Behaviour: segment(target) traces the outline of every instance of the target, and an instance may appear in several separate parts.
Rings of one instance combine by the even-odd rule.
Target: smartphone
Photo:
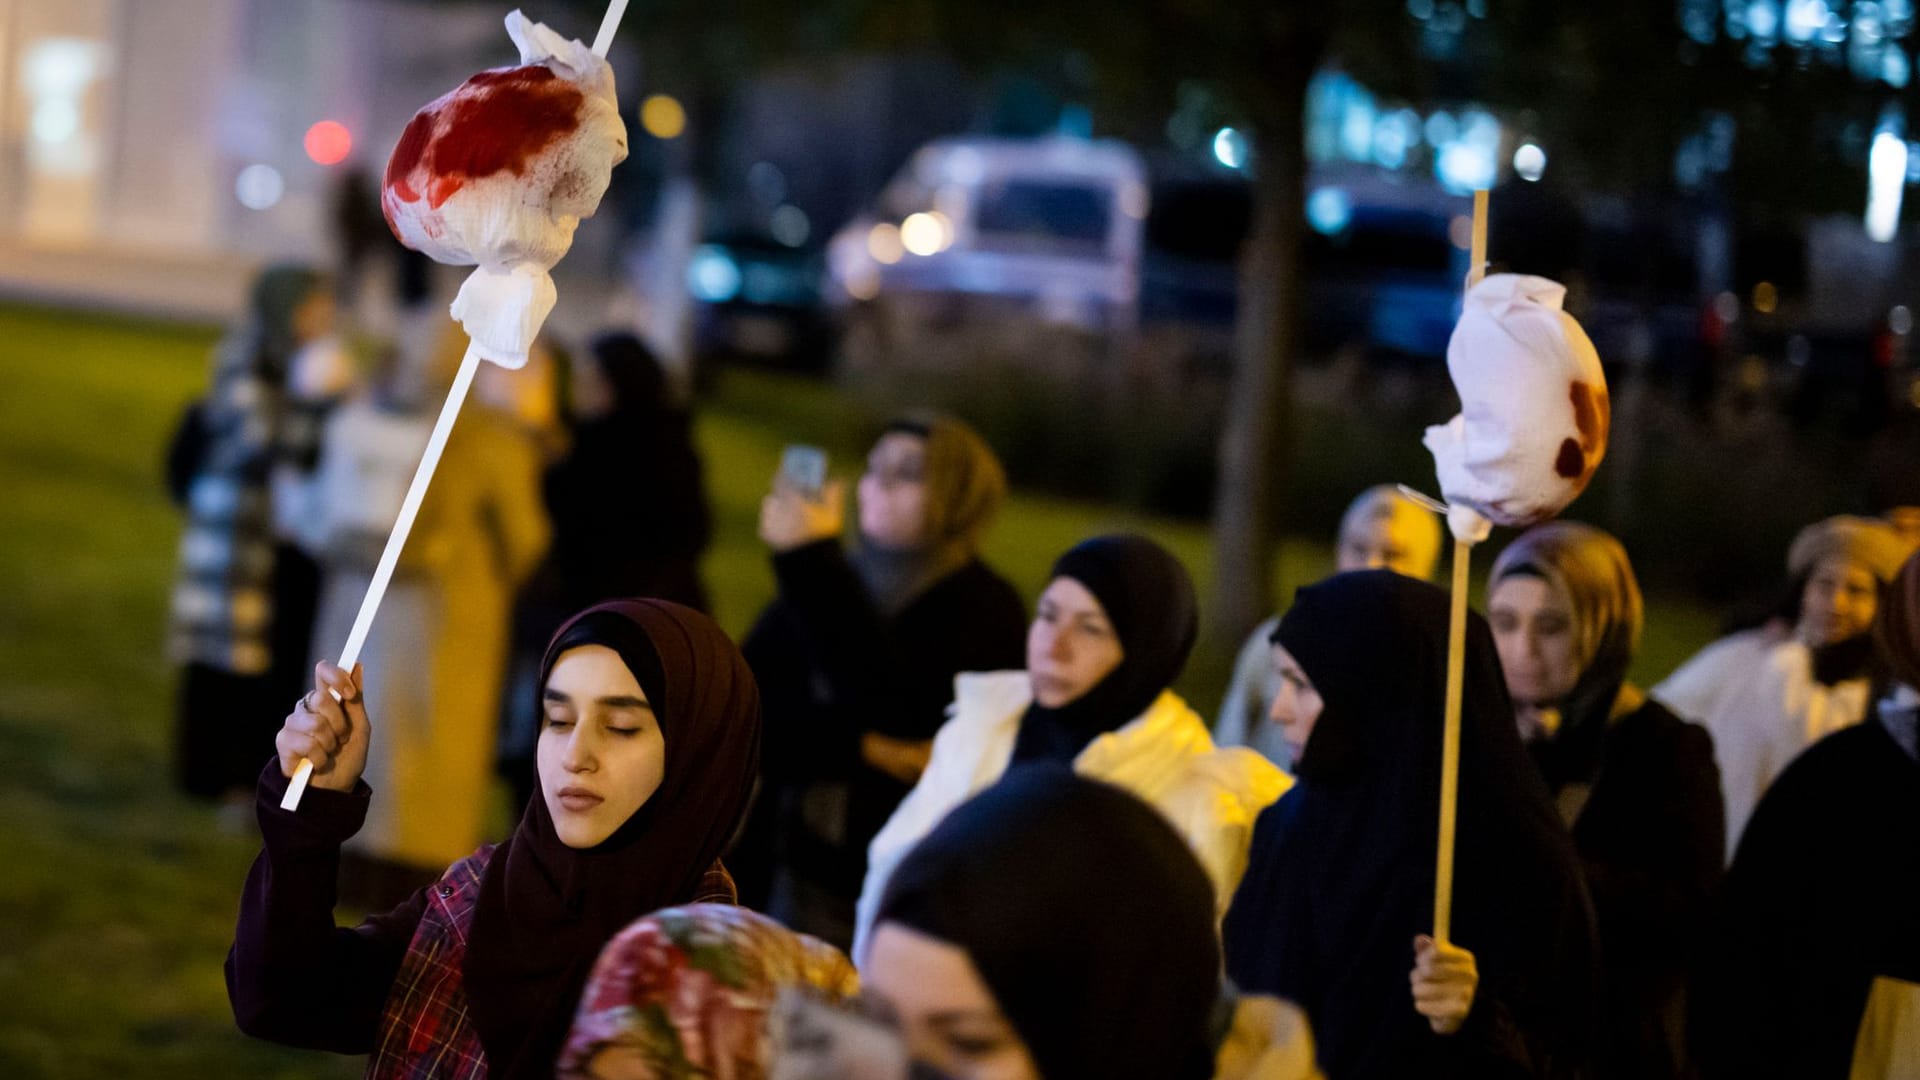
[[[782,453],[779,475],[779,480],[782,485],[813,499],[820,497],[827,480],[828,456],[824,450],[814,446],[796,444],[787,446]]]

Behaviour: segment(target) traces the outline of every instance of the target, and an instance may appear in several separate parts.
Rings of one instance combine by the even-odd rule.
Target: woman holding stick
[[[1260,817],[1247,874],[1224,924],[1228,972],[1244,990],[1292,999],[1306,1009],[1330,1080],[1401,1077],[1577,1077],[1589,1072],[1597,978],[1592,914],[1572,846],[1522,748],[1485,621],[1471,619],[1466,644],[1457,853],[1451,942],[1435,942],[1431,934],[1449,604],[1446,592],[1388,571],[1347,573],[1303,589],[1275,633],[1273,659],[1284,684],[1272,710],[1295,754],[1298,788]]]
[[[732,885],[717,860],[741,822],[759,752],[759,701],[754,681],[738,651],[708,617],[665,601],[613,601],[582,612],[560,630],[543,660],[544,718],[538,749],[538,792],[513,836],[454,864],[438,883],[352,929],[336,927],[331,916],[340,849],[366,816],[372,793],[361,779],[371,736],[359,675],[326,663],[278,736],[279,757],[260,777],[258,812],[265,848],[248,879],[226,977],[236,1020],[248,1034],[301,1047],[371,1055],[370,1077],[549,1078],[595,958],[606,941],[633,919],[666,906],[733,899]],[[288,779],[303,756],[314,763],[312,790],[297,814],[279,808]]]

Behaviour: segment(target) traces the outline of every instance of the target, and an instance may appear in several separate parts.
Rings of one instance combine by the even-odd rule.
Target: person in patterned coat
[[[678,904],[733,901],[734,889],[719,859],[742,821],[760,753],[758,687],[737,648],[707,616],[662,600],[625,600],[596,605],[562,626],[542,661],[544,716],[538,747],[538,789],[515,833],[501,845],[483,847],[399,907],[348,929],[333,924],[339,848],[364,820],[372,793],[361,777],[371,736],[358,676],[326,663],[278,736],[279,757],[259,779],[258,816],[265,847],[249,875],[225,975],[239,1028],[250,1035],[295,1046],[370,1056],[368,1077],[468,1080],[550,1077],[596,958],[609,939],[639,916]],[[312,784],[298,812],[281,811],[279,801],[301,756],[315,761]]]
[[[331,280],[316,270],[292,264],[267,268],[253,282],[246,315],[215,349],[210,390],[187,414],[169,452],[169,483],[186,516],[181,539],[179,571],[170,599],[169,657],[179,665],[175,765],[179,786],[189,795],[210,800],[235,795],[243,806],[255,772],[272,752],[272,710],[302,688],[317,597],[318,568],[284,530],[287,495],[316,464],[319,428],[341,392],[343,355],[331,340],[336,320]]]

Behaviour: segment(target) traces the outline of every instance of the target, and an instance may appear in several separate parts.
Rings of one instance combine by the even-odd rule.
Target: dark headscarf
[[[1098,735],[1118,729],[1142,714],[1181,674],[1198,634],[1197,598],[1185,566],[1156,542],[1138,535],[1117,535],[1088,539],[1067,552],[1055,563],[1049,581],[1064,577],[1075,579],[1098,600],[1124,649],[1120,665],[1080,698],[1055,709],[1032,703],[1023,719],[1012,761],[1073,759]]]
[[[598,335],[590,344],[591,354],[613,392],[614,404],[612,414],[642,420],[671,409],[665,374],[657,358],[637,336],[629,332],[617,331]]]
[[[644,914],[693,899],[704,876],[722,854],[744,814],[758,762],[760,725],[758,689],[739,651],[712,620],[690,609],[660,600],[626,600],[602,604],[577,615],[557,634],[542,663],[542,684],[562,652],[591,643],[610,647],[622,657],[653,704],[666,743],[664,779],[652,797],[606,841],[588,851],[570,848],[559,839],[543,796],[537,789],[514,835],[495,851],[484,878],[464,963],[466,993],[493,1078],[549,1078],[598,951],[624,926]]]
[[[294,319],[301,305],[329,283],[323,273],[305,265],[289,263],[274,265],[262,271],[254,280],[249,295],[247,320],[243,332],[252,350],[260,374],[278,382],[286,377],[290,360],[299,345],[295,332]]]
[[[955,810],[906,857],[890,880],[877,922],[896,922],[964,950],[1047,1080],[1096,1076],[1108,1080],[1202,1080],[1212,1074],[1208,1020],[1221,990],[1212,888],[1184,841],[1155,810],[1119,789],[1076,776],[1059,764],[1040,763],[1011,770],[1005,779]]]
[[[926,486],[924,543],[909,550],[884,548],[861,535],[851,560],[876,607],[886,616],[897,615],[931,587],[974,560],[986,532],[1006,499],[1007,483],[1003,467],[991,448],[972,428],[950,416],[925,410],[910,412],[888,422],[881,435],[902,434],[922,440],[925,450],[924,482]]]
[[[1224,926],[1229,972],[1244,989],[1297,1000],[1309,1013],[1325,1071],[1336,1077],[1438,1076],[1469,1037],[1451,1043],[1433,1034],[1414,1010],[1408,987],[1415,935],[1431,932],[1449,607],[1446,591],[1383,570],[1342,574],[1301,590],[1273,636],[1296,660],[1325,703],[1296,767],[1298,786],[1258,821],[1250,865]],[[1595,967],[1592,914],[1572,845],[1521,745],[1490,632],[1475,614],[1469,620],[1465,661],[1452,941],[1475,954],[1482,981],[1473,1016],[1515,1028],[1542,1076],[1568,1075],[1590,1052]]]

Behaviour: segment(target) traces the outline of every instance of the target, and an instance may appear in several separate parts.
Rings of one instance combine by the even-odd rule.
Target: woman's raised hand
[[[762,501],[759,523],[759,536],[775,553],[782,553],[823,540],[838,538],[844,529],[846,486],[844,481],[835,480],[827,483],[816,498],[777,481],[773,490]]]
[[[352,790],[364,771],[370,742],[370,728],[361,695],[361,667],[357,663],[351,675],[330,662],[322,661],[315,666],[315,687],[299,700],[275,739],[283,774],[291,778],[303,757],[313,762],[312,786],[345,792]]]
[[[1478,982],[1476,960],[1471,952],[1453,945],[1439,942],[1426,934],[1415,938],[1415,966],[1409,975],[1416,1012],[1428,1019],[1433,1032],[1444,1036],[1459,1032],[1471,1009]]]

